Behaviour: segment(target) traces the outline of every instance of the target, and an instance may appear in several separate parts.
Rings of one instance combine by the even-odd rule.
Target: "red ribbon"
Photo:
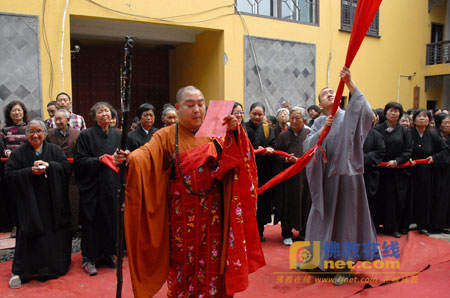
[[[292,156],[292,155],[283,151],[275,150],[273,150],[273,154],[276,154],[283,157],[287,157],[288,158]],[[262,153],[266,151],[266,148],[260,148],[262,149],[258,149],[254,150],[254,152],[255,154]]]
[[[345,64],[349,69],[351,65],[374,18],[382,0],[359,0],[357,6],[353,26],[346,57]],[[258,190],[258,194],[262,193],[266,190],[287,179],[299,173],[309,162],[329,132],[330,127],[326,127],[324,132],[315,146],[310,149],[294,164],[273,178],[260,188]],[[344,83],[341,78],[338,88],[332,110],[332,115],[335,115],[341,100],[344,88]]]
[[[393,168],[405,168],[411,166],[411,163],[412,162],[408,161],[404,163],[396,166]],[[416,160],[412,160],[417,164],[428,164],[429,160],[427,159],[420,159]],[[389,163],[387,162],[382,162],[377,166],[385,166]]]
[[[0,158],[0,162],[7,162],[8,160],[8,158]],[[72,164],[73,164],[73,158],[67,158],[68,161]]]

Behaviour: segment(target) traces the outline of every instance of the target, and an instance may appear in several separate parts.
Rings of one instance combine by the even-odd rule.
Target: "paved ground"
[[[249,286],[246,291],[235,295],[236,298],[307,297],[324,298],[333,297],[337,298],[344,297],[372,298],[387,297],[405,298],[416,297],[449,297],[450,287],[450,242],[442,241],[422,235],[415,231],[411,231],[407,237],[403,236],[398,239],[380,234],[378,239],[381,243],[394,240],[398,242],[402,261],[399,268],[395,269],[391,268],[371,269],[367,271],[360,269],[353,272],[355,281],[340,287],[333,286],[326,274],[318,275],[296,270],[290,270],[290,248],[282,245],[281,229],[280,225],[266,227],[265,233],[266,239],[262,246],[268,264],[249,276]],[[0,263],[0,297],[67,298],[84,297],[82,298],[114,297],[116,286],[116,273],[113,269],[101,267],[97,276],[89,277],[84,273],[81,264],[81,253],[72,254],[72,264],[67,274],[57,279],[44,282],[37,280],[33,280],[23,285],[21,289],[9,289],[8,282],[11,272],[11,261]],[[127,258],[125,258],[123,267],[124,279],[124,287],[122,293],[124,298],[132,297],[131,286]],[[167,297],[167,287],[163,286],[161,290],[156,294],[155,298]]]
[[[0,233],[0,262],[5,262],[13,259],[14,253],[15,239],[9,237],[9,233]],[[80,235],[76,235],[72,240],[72,253],[76,253],[80,251],[80,247],[81,241]],[[450,242],[450,234],[445,234],[431,234],[431,237],[438,239],[443,240]],[[414,224],[411,228],[415,228]]]
[[[8,237],[11,235],[8,233],[0,233],[0,262],[5,262],[13,259],[14,255],[14,252],[15,240],[16,239]],[[80,251],[81,240],[80,235],[75,235],[72,239],[72,253],[76,253]]]
[[[5,262],[13,259],[14,253],[15,239],[9,237],[11,233],[0,233],[0,262]],[[80,251],[81,239],[79,233],[73,237],[72,242],[72,253],[76,253]],[[429,236],[440,240],[444,240],[450,242],[450,234],[440,233],[442,234],[432,234]],[[411,225],[410,229],[415,229],[416,227],[415,225]]]

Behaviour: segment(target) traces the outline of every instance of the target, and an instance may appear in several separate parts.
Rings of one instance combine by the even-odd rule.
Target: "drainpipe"
[[[62,85],[61,87],[61,91],[64,92],[64,79],[63,60],[63,51],[64,45],[65,27],[65,21],[68,7],[69,1],[70,0],[66,0],[66,3],[63,16],[62,23],[62,31],[61,48],[60,59],[61,77],[61,81]]]

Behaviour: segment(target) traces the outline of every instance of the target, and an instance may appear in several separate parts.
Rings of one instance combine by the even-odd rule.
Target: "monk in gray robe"
[[[346,111],[339,109],[334,117],[330,115],[335,97],[335,91],[329,88],[324,88],[319,94],[319,103],[326,112],[327,116],[322,116],[316,119],[303,145],[304,152],[315,145],[325,130],[326,126],[331,126],[331,130],[322,144],[323,150],[317,149],[315,158],[306,166],[306,171],[311,193],[312,204],[306,228],[306,241],[320,241],[320,260],[318,267],[322,270],[338,269],[333,284],[344,284],[347,280],[352,262],[360,260],[372,260],[380,258],[375,228],[371,218],[365,188],[363,176],[364,166],[363,143],[371,127],[372,117],[371,107],[364,96],[352,81],[349,69],[345,67],[341,70],[340,75],[352,95]],[[343,260],[346,264],[345,268],[330,268],[328,260]]]

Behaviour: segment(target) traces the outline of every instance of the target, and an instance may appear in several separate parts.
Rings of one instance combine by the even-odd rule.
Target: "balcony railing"
[[[437,64],[450,63],[450,40],[446,41],[443,41],[435,43],[427,44],[427,51],[426,64],[429,65]]]

